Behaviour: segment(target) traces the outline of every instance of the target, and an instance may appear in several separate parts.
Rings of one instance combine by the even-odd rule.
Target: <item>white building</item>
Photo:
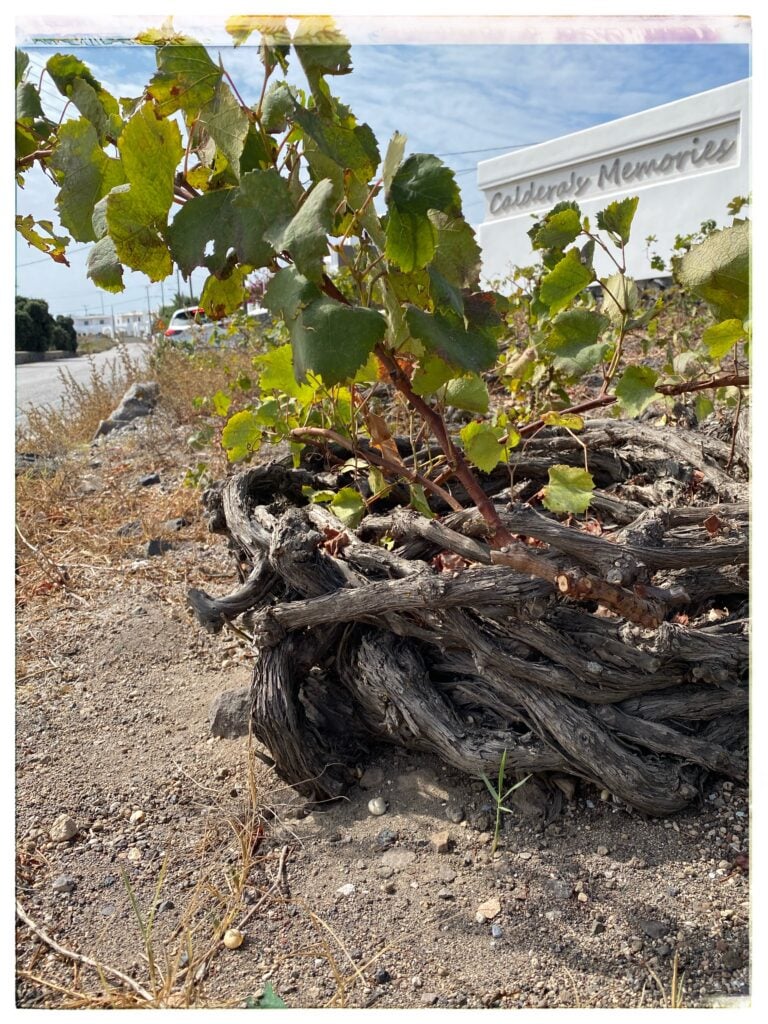
[[[108,313],[100,313],[80,315],[72,314],[74,329],[79,334],[103,335],[111,337],[119,336],[126,337],[146,337],[150,334],[149,317],[148,310],[114,314]]]
[[[640,199],[627,249],[627,272],[639,280],[660,276],[650,265],[646,237],[657,236],[651,249],[667,261],[677,235],[686,235],[698,230],[703,221],[713,219],[720,225],[728,224],[727,203],[736,196],[750,194],[749,156],[749,80],[744,80],[479,163],[478,184],[486,199],[485,218],[478,231],[485,279],[492,281],[509,277],[514,267],[530,265],[536,261],[527,232],[535,220],[562,200],[575,200],[595,228],[597,212],[611,201],[635,194]],[[613,273],[607,257],[597,251],[594,264],[600,276]]]

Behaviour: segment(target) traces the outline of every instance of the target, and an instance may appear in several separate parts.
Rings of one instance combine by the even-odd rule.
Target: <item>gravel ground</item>
[[[149,559],[140,545],[92,583],[84,598],[21,607],[16,624],[19,658],[26,668],[17,685],[17,896],[29,923],[17,920],[17,1000],[19,1007],[134,1006],[151,997],[154,1005],[243,1006],[278,994],[289,1007],[579,1007],[744,1006],[749,996],[748,792],[734,784],[711,778],[700,806],[670,820],[647,820],[589,786],[565,783],[564,813],[547,825],[547,794],[532,780],[518,790],[493,854],[494,809],[483,782],[460,776],[427,758],[379,748],[359,768],[359,782],[340,803],[309,809],[257,759],[247,737],[220,740],[209,735],[209,705],[218,692],[248,686],[250,654],[243,639],[229,632],[212,638],[198,628],[184,604],[188,585],[223,593],[233,586],[232,566],[221,540],[205,540],[198,523],[180,529],[171,550]],[[142,447],[111,437],[100,450],[135,465],[136,480],[154,468]],[[132,977],[134,988],[53,952],[48,939]],[[82,462],[91,485],[82,501],[96,501],[107,454],[98,466]],[[217,941],[227,925],[243,936],[229,939],[232,950]]]

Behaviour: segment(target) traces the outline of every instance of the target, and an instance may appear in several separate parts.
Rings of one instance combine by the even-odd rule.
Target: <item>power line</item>
[[[439,157],[471,154],[504,150],[507,151],[515,149],[525,148],[528,146],[539,144],[542,140],[538,140],[533,142],[528,142],[520,144],[515,144],[477,149],[440,153],[434,154]]]

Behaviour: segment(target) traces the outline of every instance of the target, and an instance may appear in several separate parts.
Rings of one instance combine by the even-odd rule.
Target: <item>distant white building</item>
[[[483,255],[483,275],[489,281],[507,278],[514,267],[530,265],[536,261],[527,232],[537,218],[561,201],[574,200],[596,228],[596,213],[610,202],[633,194],[640,197],[626,253],[628,274],[641,280],[660,276],[650,265],[645,238],[657,236],[651,249],[667,260],[677,236],[697,232],[702,222],[712,219],[720,225],[728,223],[727,204],[734,196],[749,194],[749,80],[744,80],[478,163],[478,184],[486,199],[485,219],[477,231]],[[597,251],[594,264],[600,276],[614,272],[607,256]]]
[[[105,335],[111,337],[120,336],[135,337],[139,338],[148,336],[151,332],[148,310],[114,314],[100,313],[79,315],[72,314],[74,329],[79,334]]]

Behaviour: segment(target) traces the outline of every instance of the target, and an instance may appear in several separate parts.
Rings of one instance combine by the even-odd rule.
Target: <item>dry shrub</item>
[[[247,385],[248,380],[255,382],[258,377],[253,367],[254,348],[243,346],[236,348],[212,348],[190,353],[178,348],[160,345],[151,359],[151,377],[160,385],[160,405],[178,424],[190,424],[200,419],[202,413],[211,409],[202,402],[220,391],[242,398],[239,405],[248,400],[251,390]]]
[[[59,404],[30,408],[26,415],[26,423],[17,430],[17,450],[61,457],[78,444],[90,441],[102,419],[106,419],[116,407],[129,386],[147,374],[138,360],[132,357],[124,347],[118,346],[115,359],[100,369],[91,359],[89,376],[83,383],[77,381],[68,370],[59,369],[64,388]]]

